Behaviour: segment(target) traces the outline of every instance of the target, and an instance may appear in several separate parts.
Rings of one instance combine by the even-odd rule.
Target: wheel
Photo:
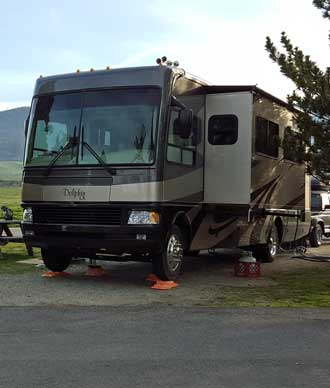
[[[300,239],[296,242],[295,246],[298,247],[302,247],[307,248],[307,241],[306,237],[304,237]]]
[[[322,242],[323,231],[321,225],[319,224],[317,224],[312,230],[309,237],[311,247],[317,247],[321,246]]]
[[[275,257],[279,250],[279,236],[278,227],[274,226],[268,239],[268,243],[264,245],[260,246],[253,250],[253,253],[256,259],[262,262],[273,262]]]
[[[58,250],[54,249],[50,250],[51,249],[42,249],[41,252],[43,261],[46,267],[50,270],[54,272],[61,272],[68,268],[71,262],[72,258],[72,257]]]
[[[158,276],[162,280],[166,281],[170,280],[174,280],[178,278],[182,271],[183,265],[183,251],[185,244],[183,235],[179,228],[175,224],[171,229],[171,230],[166,240],[165,250],[159,255],[153,258],[152,265],[153,263],[153,273]]]

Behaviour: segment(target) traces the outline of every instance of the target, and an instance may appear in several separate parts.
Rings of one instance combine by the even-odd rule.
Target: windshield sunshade
[[[27,166],[72,165],[99,165],[101,159],[106,164],[150,164],[154,162],[156,134],[160,101],[160,91],[156,89],[124,89],[120,90],[114,90],[82,92],[39,97],[34,99],[33,104],[26,163]],[[77,136],[77,144],[67,148],[68,141]],[[93,149],[99,158],[91,153],[89,149]],[[84,142],[91,147],[83,146]]]

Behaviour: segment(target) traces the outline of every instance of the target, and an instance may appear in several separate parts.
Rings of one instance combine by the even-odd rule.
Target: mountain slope
[[[24,122],[28,115],[29,111],[29,107],[23,107],[0,112],[0,161],[9,160],[23,160],[23,151],[25,139],[24,136]]]

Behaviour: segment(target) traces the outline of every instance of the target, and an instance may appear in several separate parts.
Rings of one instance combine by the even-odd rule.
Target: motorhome
[[[40,78],[36,83],[29,117],[26,126],[26,142],[22,196],[24,237],[29,246],[40,247],[45,265],[53,271],[62,271],[68,267],[73,257],[86,257],[107,260],[124,259],[150,261],[156,274],[161,278],[171,280],[177,278],[182,271],[184,255],[226,247],[238,247],[250,250],[263,261],[272,261],[282,243],[302,239],[308,235],[310,223],[310,185],[303,164],[297,161],[288,146],[290,137],[296,131],[293,114],[286,103],[255,86],[218,86],[207,83],[163,59],[157,66],[81,72]]]

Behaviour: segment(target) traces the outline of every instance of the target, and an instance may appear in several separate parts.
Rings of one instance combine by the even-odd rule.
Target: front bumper
[[[58,248],[75,254],[82,253],[88,254],[105,253],[121,254],[126,253],[130,254],[143,253],[158,253],[162,251],[164,239],[162,228],[158,225],[129,225],[111,226],[89,225],[72,225],[25,223],[23,221],[22,226],[24,240],[29,246],[43,248]],[[145,239],[141,239],[141,235],[145,236]]]

